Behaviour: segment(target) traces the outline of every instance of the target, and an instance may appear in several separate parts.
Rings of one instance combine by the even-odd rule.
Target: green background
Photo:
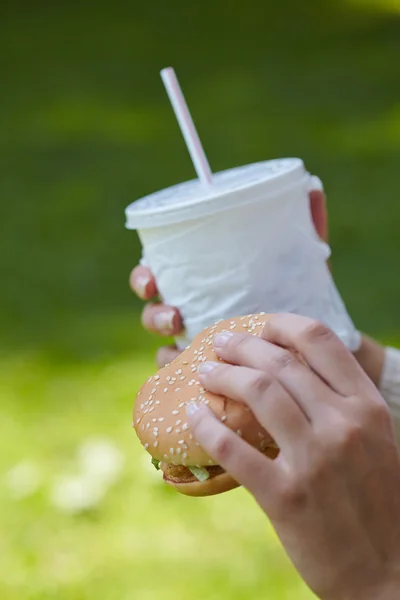
[[[139,304],[128,289],[128,275],[141,254],[135,233],[124,230],[124,206],[147,193],[192,177],[193,170],[159,76],[159,69],[171,65],[176,69],[214,171],[265,159],[297,155],[324,181],[329,202],[333,268],[337,284],[358,327],[384,340],[396,342],[400,332],[398,310],[400,283],[397,275],[399,238],[400,88],[398,61],[400,46],[400,4],[394,0],[247,2],[97,2],[16,2],[3,2],[0,11],[0,282],[0,404],[2,431],[0,447],[0,595],[3,600],[167,599],[194,598],[307,598],[311,597],[286,559],[265,518],[243,490],[212,499],[198,501],[178,497],[164,489],[131,431],[131,409],[137,388],[154,368],[154,352],[159,340],[140,330]],[[93,512],[72,515],[61,512],[51,502],[51,488],[57,475],[76,469],[76,448],[90,436],[104,436],[118,446],[127,461],[121,477]],[[29,458],[43,473],[40,486],[19,500],[10,487],[10,469]]]

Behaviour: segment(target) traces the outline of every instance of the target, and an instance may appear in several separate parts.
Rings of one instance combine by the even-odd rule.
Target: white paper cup
[[[307,173],[301,160],[294,158],[268,161],[228,170],[215,174],[212,187],[202,186],[196,179],[159,191],[129,205],[126,210],[126,228],[137,230],[143,247],[143,263],[150,267],[156,279],[160,294],[164,302],[179,309],[183,317],[186,329],[184,335],[176,340],[179,348],[186,347],[201,330],[220,319],[259,312],[290,312],[312,317],[323,322],[333,330],[352,351],[359,348],[361,339],[350,318],[333,281],[326,263],[331,249],[317,236],[311,217],[308,194],[313,189],[322,188],[321,181]]]

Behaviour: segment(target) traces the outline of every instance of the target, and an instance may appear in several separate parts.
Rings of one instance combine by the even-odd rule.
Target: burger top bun
[[[172,465],[196,466],[203,467],[217,465],[193,437],[188,424],[185,407],[191,401],[206,404],[223,423],[250,444],[264,453],[268,454],[267,449],[277,447],[270,436],[259,423],[246,405],[206,391],[201,385],[198,379],[198,367],[202,361],[221,361],[213,350],[213,339],[216,334],[225,330],[236,332],[244,332],[259,336],[270,315],[262,313],[224,320],[206,329],[197,336],[189,347],[170,364],[159,370],[157,374],[149,378],[139,391],[135,404],[133,425],[142,444],[146,450],[155,460]]]

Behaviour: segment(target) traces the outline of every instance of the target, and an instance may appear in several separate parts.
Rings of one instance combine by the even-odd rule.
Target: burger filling
[[[219,466],[209,466],[205,467],[176,465],[157,461],[155,458],[151,461],[157,470],[161,469],[163,473],[163,478],[174,483],[194,483],[199,481],[201,482],[221,474],[225,472],[223,468]]]

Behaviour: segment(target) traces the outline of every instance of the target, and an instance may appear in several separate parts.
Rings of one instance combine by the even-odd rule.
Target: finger
[[[246,404],[251,410],[259,422],[270,434],[283,452],[295,440],[309,437],[311,430],[309,420],[301,408],[277,380],[266,373],[245,367],[239,367],[220,363],[206,362],[199,367],[199,378],[203,386],[209,391]]]
[[[229,363],[246,367],[263,372],[272,380],[276,378],[298,404],[311,421],[323,412],[325,414],[328,406],[337,405],[337,396],[330,387],[318,377],[291,352],[284,348],[275,345],[257,336],[246,334],[234,334],[230,332],[222,332],[213,338],[215,350],[219,357]]]
[[[313,223],[317,233],[323,241],[328,242],[328,218],[326,206],[326,197],[323,191],[315,190],[310,192],[309,196],[310,200],[310,207]]]
[[[132,289],[141,299],[145,300],[149,300],[155,297],[158,293],[156,282],[154,277],[149,269],[145,267],[141,266],[137,266],[130,274],[130,285]]]
[[[158,350],[156,359],[158,367],[162,368],[168,364],[169,364],[179,356],[181,352],[174,346],[166,346],[168,347],[163,347]]]
[[[158,333],[165,336],[178,335],[182,330],[183,326],[182,319],[178,310],[172,307],[161,304],[148,304],[144,309],[142,315],[142,323],[145,329]]]
[[[261,334],[264,339],[270,342],[299,352],[311,369],[317,374],[335,391],[344,396],[348,396],[356,394],[360,387],[364,387],[367,377],[353,355],[332,331],[323,324],[310,318],[292,314],[279,314],[271,317],[265,326]]]
[[[271,495],[278,486],[279,473],[278,462],[268,459],[221,423],[206,406],[189,403],[187,407],[189,426],[194,437],[213,459],[220,465],[239,483],[247,488],[256,498],[261,496],[265,487],[271,488]]]

